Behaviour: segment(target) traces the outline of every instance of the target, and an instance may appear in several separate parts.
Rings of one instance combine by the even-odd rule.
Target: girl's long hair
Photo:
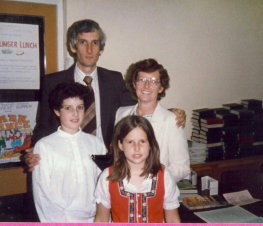
[[[149,156],[147,157],[145,166],[141,175],[146,177],[150,174],[156,175],[158,171],[162,169],[162,166],[160,162],[160,152],[158,143],[155,137],[153,129],[149,121],[143,117],[133,115],[125,117],[119,121],[115,127],[114,131],[114,135],[112,143],[113,148],[114,152],[114,160],[113,169],[112,173],[108,177],[108,179],[114,181],[119,181],[125,178],[126,176],[129,181],[131,175],[129,166],[123,151],[119,147],[118,142],[123,143],[124,138],[134,129],[138,127],[142,129],[146,133],[150,147]]]

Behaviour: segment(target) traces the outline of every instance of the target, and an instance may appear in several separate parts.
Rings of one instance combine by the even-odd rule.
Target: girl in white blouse
[[[58,117],[60,121],[60,127],[54,133],[39,140],[34,147],[34,153],[40,154],[41,159],[33,172],[33,195],[37,213],[41,222],[93,222],[96,211],[96,204],[94,196],[94,192],[98,176],[101,172],[89,155],[96,154],[105,154],[106,150],[104,144],[96,137],[90,134],[85,133],[80,129],[80,125],[83,119],[85,110],[87,107],[87,100],[86,96],[87,88],[77,83],[60,83],[50,94],[49,103],[54,112]]]

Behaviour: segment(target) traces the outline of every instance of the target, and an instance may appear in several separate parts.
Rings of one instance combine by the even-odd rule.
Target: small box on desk
[[[205,176],[201,178],[201,190],[203,191],[208,190],[209,195],[218,195],[218,181],[214,179],[213,178],[208,176]]]

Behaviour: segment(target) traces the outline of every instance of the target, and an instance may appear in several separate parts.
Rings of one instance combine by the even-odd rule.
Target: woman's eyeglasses
[[[145,82],[148,82],[150,86],[157,86],[160,82],[161,81],[155,78],[149,78],[141,77],[137,79],[136,82],[138,85],[143,85],[147,83]]]

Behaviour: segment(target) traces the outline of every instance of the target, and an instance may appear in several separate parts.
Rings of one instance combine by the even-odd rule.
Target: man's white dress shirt
[[[96,69],[90,74],[88,75],[92,77],[92,81],[91,85],[93,89],[94,93],[95,101],[96,121],[97,128],[96,132],[96,136],[103,142],[104,142],[102,134],[101,123],[100,103],[100,96],[98,80],[97,66]],[[74,74],[74,81],[77,82],[86,86],[86,84],[83,80],[86,75],[84,72],[82,72],[76,64]]]

